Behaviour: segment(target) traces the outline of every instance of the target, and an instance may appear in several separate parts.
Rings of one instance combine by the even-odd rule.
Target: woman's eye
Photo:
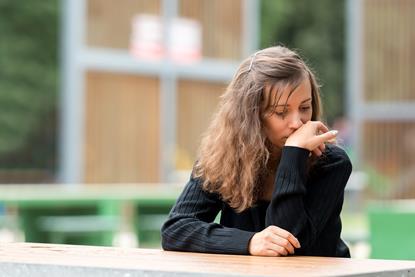
[[[303,107],[299,108],[301,109],[301,111],[305,112],[311,109],[310,108],[308,105],[307,107]]]
[[[275,114],[280,117],[284,117],[286,115],[286,111],[280,112],[276,111]]]

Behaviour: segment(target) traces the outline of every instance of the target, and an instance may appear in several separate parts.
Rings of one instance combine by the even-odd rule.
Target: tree
[[[325,110],[326,120],[331,123],[333,119],[344,114],[345,75],[344,63],[345,53],[345,1],[319,0],[312,1],[306,0],[262,0],[261,5],[261,47],[266,47],[277,44],[282,44],[290,48],[297,49],[301,56],[305,58],[308,63],[314,70],[322,86],[322,96]]]
[[[59,0],[25,1],[0,0],[0,131],[0,168],[39,168],[54,167],[55,156],[56,118],[56,103],[58,87],[58,58]]]

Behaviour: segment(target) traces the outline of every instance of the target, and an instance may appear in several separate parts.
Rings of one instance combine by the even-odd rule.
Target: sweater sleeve
[[[242,254],[249,254],[248,245],[251,238],[255,233],[234,228],[229,228],[213,222],[222,207],[222,202],[217,194],[208,193],[202,189],[202,183],[200,179],[191,178],[182,192],[171,211],[167,220],[162,227],[162,246],[164,250],[186,251],[211,253]]]
[[[282,151],[281,161],[277,170],[273,194],[271,202],[266,213],[266,226],[274,225],[284,229],[290,232],[299,239],[301,246],[301,252],[303,252],[314,243],[325,226],[328,220],[335,211],[337,205],[343,196],[344,189],[351,172],[352,167],[349,159],[343,150],[335,146],[327,147],[324,156],[312,170],[312,174],[307,178],[306,169],[309,151],[302,148],[285,146]]]

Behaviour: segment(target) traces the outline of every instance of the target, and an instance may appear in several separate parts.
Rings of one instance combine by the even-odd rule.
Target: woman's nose
[[[290,128],[295,130],[299,128],[303,125],[303,120],[302,122],[300,114],[296,113],[297,114],[293,114],[291,118],[290,117],[289,128]]]

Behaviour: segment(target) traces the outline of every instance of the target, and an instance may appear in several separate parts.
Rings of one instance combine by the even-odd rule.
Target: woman
[[[258,255],[263,256],[310,255],[321,256],[350,257],[348,248],[340,238],[341,228],[340,214],[342,207],[345,187],[352,167],[349,159],[343,150],[331,143],[335,140],[337,132],[331,131],[319,121],[321,110],[319,87],[313,74],[298,54],[282,46],[260,50],[242,63],[221,99],[219,109],[201,143],[198,160],[195,165],[190,179],[162,228],[162,247],[166,250]],[[220,224],[212,222],[221,211]]]

